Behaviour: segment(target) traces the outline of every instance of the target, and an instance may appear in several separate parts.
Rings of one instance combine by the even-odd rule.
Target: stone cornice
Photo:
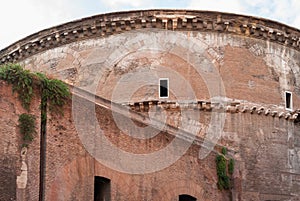
[[[152,28],[165,29],[177,31],[190,31],[215,32],[246,36],[247,37],[271,41],[294,49],[300,52],[300,30],[274,21],[255,17],[226,13],[205,11],[187,10],[143,10],[141,11],[135,11],[119,12],[97,15],[70,22],[38,32],[18,41],[4,49],[0,51],[0,64],[11,62],[17,62],[43,51],[74,42],[97,37],[103,37],[132,30],[137,30],[147,28]]]
[[[152,108],[168,110],[174,112],[180,112],[181,109],[185,110],[187,109],[203,111],[207,111],[209,112],[213,110],[216,111],[230,113],[245,113],[254,114],[258,115],[275,117],[280,118],[294,122],[298,123],[300,119],[300,110],[290,111],[286,110],[282,107],[274,105],[261,104],[251,103],[249,102],[231,101],[221,104],[217,102],[213,102],[202,100],[202,101],[182,103],[170,101],[161,101],[155,100],[153,101],[147,101],[131,103],[125,103],[122,105],[129,107],[132,111],[144,113],[145,112],[149,112]]]

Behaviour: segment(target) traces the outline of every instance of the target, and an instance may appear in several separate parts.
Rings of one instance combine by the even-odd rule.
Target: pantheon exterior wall
[[[44,193],[46,200],[94,200],[94,176],[104,177],[111,180],[111,200],[179,200],[178,196],[184,194],[193,196],[198,200],[300,200],[300,137],[299,133],[300,79],[300,33],[298,29],[265,19],[217,12],[174,10],[148,10],[113,13],[94,16],[47,29],[23,39],[0,51],[0,63],[17,62],[34,72],[43,72],[52,77],[58,78],[69,84],[74,96],[64,110],[64,117],[49,116],[47,130],[46,172]],[[3,163],[1,170],[11,172],[11,177],[0,175],[10,188],[3,188],[3,199],[38,200],[39,191],[38,176],[39,159],[35,158],[39,153],[39,138],[37,137],[24,156],[28,171],[25,188],[17,182],[22,164],[16,128],[16,115],[23,111],[13,95],[8,94],[9,88],[5,83],[1,83],[1,119],[2,147],[13,146],[0,152]],[[217,187],[215,158],[223,146],[228,147],[228,155],[236,161],[232,190],[220,191]],[[160,97],[160,79],[168,80],[168,97]],[[32,112],[38,116],[39,99],[35,101]]]

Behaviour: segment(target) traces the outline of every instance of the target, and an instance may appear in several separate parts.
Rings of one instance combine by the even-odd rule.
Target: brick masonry
[[[29,148],[25,157],[25,162],[28,168],[27,175],[27,180],[25,177],[26,188],[24,189],[17,185],[17,177],[21,175],[21,149],[23,141],[18,129],[18,119],[20,114],[28,112],[23,109],[17,95],[12,93],[11,86],[0,80],[0,97],[1,105],[0,110],[1,122],[1,146],[2,148],[0,153],[1,157],[1,176],[0,200],[37,200],[38,198],[39,170],[39,135],[35,135],[34,141],[30,143]],[[30,113],[37,117],[37,133],[39,133],[39,106],[39,100],[35,96],[32,101],[31,109]]]
[[[300,103],[299,56],[299,33],[296,29],[277,23],[266,20],[228,14],[191,11],[137,11],[96,16],[42,31],[16,43],[0,52],[2,62],[17,61],[32,71],[44,72],[49,75],[63,80],[71,86],[75,86],[74,97],[76,93],[76,87],[101,97],[102,102],[91,109],[87,103],[91,103],[86,94],[73,98],[65,108],[63,117],[49,116],[47,128],[46,182],[46,200],[93,200],[94,176],[101,176],[111,179],[111,200],[178,200],[179,194],[189,194],[200,200],[299,200],[300,155],[298,115]],[[39,154],[39,137],[32,143],[27,153],[28,179],[26,189],[18,189],[15,178],[21,173],[20,141],[17,130],[17,115],[23,111],[15,95],[11,95],[9,86],[1,81],[1,133],[3,150],[0,156],[2,162],[0,178],[4,183],[0,199],[38,200]],[[104,136],[112,146],[130,153],[147,155],[163,149],[174,141],[176,130],[182,132],[183,140],[174,150],[152,162],[143,164],[145,169],[162,164],[170,158],[177,157],[175,150],[188,139],[185,135],[196,137],[194,143],[173,163],[162,169],[144,174],[132,174],[120,170],[141,165],[137,159],[128,160],[123,163],[124,158],[117,154],[105,158],[101,158],[107,150],[95,131],[95,121],[98,125]],[[228,147],[230,156],[236,160],[233,191],[218,191],[216,184],[217,180],[215,158],[222,145]],[[126,122],[132,118],[134,127],[121,128],[114,115],[121,111],[109,105],[111,100],[124,110],[130,110],[129,115],[121,116],[121,122]],[[170,88],[170,96],[166,99],[160,99],[158,95],[158,78],[169,78]],[[207,138],[217,144],[205,158],[199,157]],[[143,136],[148,135],[144,128],[149,125],[158,134],[148,139],[140,139],[129,136],[130,132]],[[157,132],[157,125],[148,121],[149,115],[159,121],[163,120],[165,114],[167,126]],[[289,111],[285,110],[285,91],[292,92],[293,109]],[[38,116],[38,100],[34,100],[32,112]],[[209,138],[210,133],[218,139]],[[155,105],[149,110],[149,104]]]

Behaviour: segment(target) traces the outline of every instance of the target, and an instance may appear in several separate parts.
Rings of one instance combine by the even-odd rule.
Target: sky
[[[174,9],[182,9],[205,10],[219,11],[256,16],[274,20],[300,29],[300,0],[163,0],[77,0],[10,0],[6,1],[0,5],[0,50],[19,40],[38,31],[67,22],[89,16],[116,11],[121,11],[143,9],[157,9],[161,8]]]

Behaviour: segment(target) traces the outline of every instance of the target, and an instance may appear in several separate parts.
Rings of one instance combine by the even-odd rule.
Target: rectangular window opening
[[[168,98],[169,96],[169,79],[167,78],[161,78],[159,81],[159,97],[162,98]]]
[[[285,93],[285,106],[287,110],[292,110],[292,93],[287,91]]]

